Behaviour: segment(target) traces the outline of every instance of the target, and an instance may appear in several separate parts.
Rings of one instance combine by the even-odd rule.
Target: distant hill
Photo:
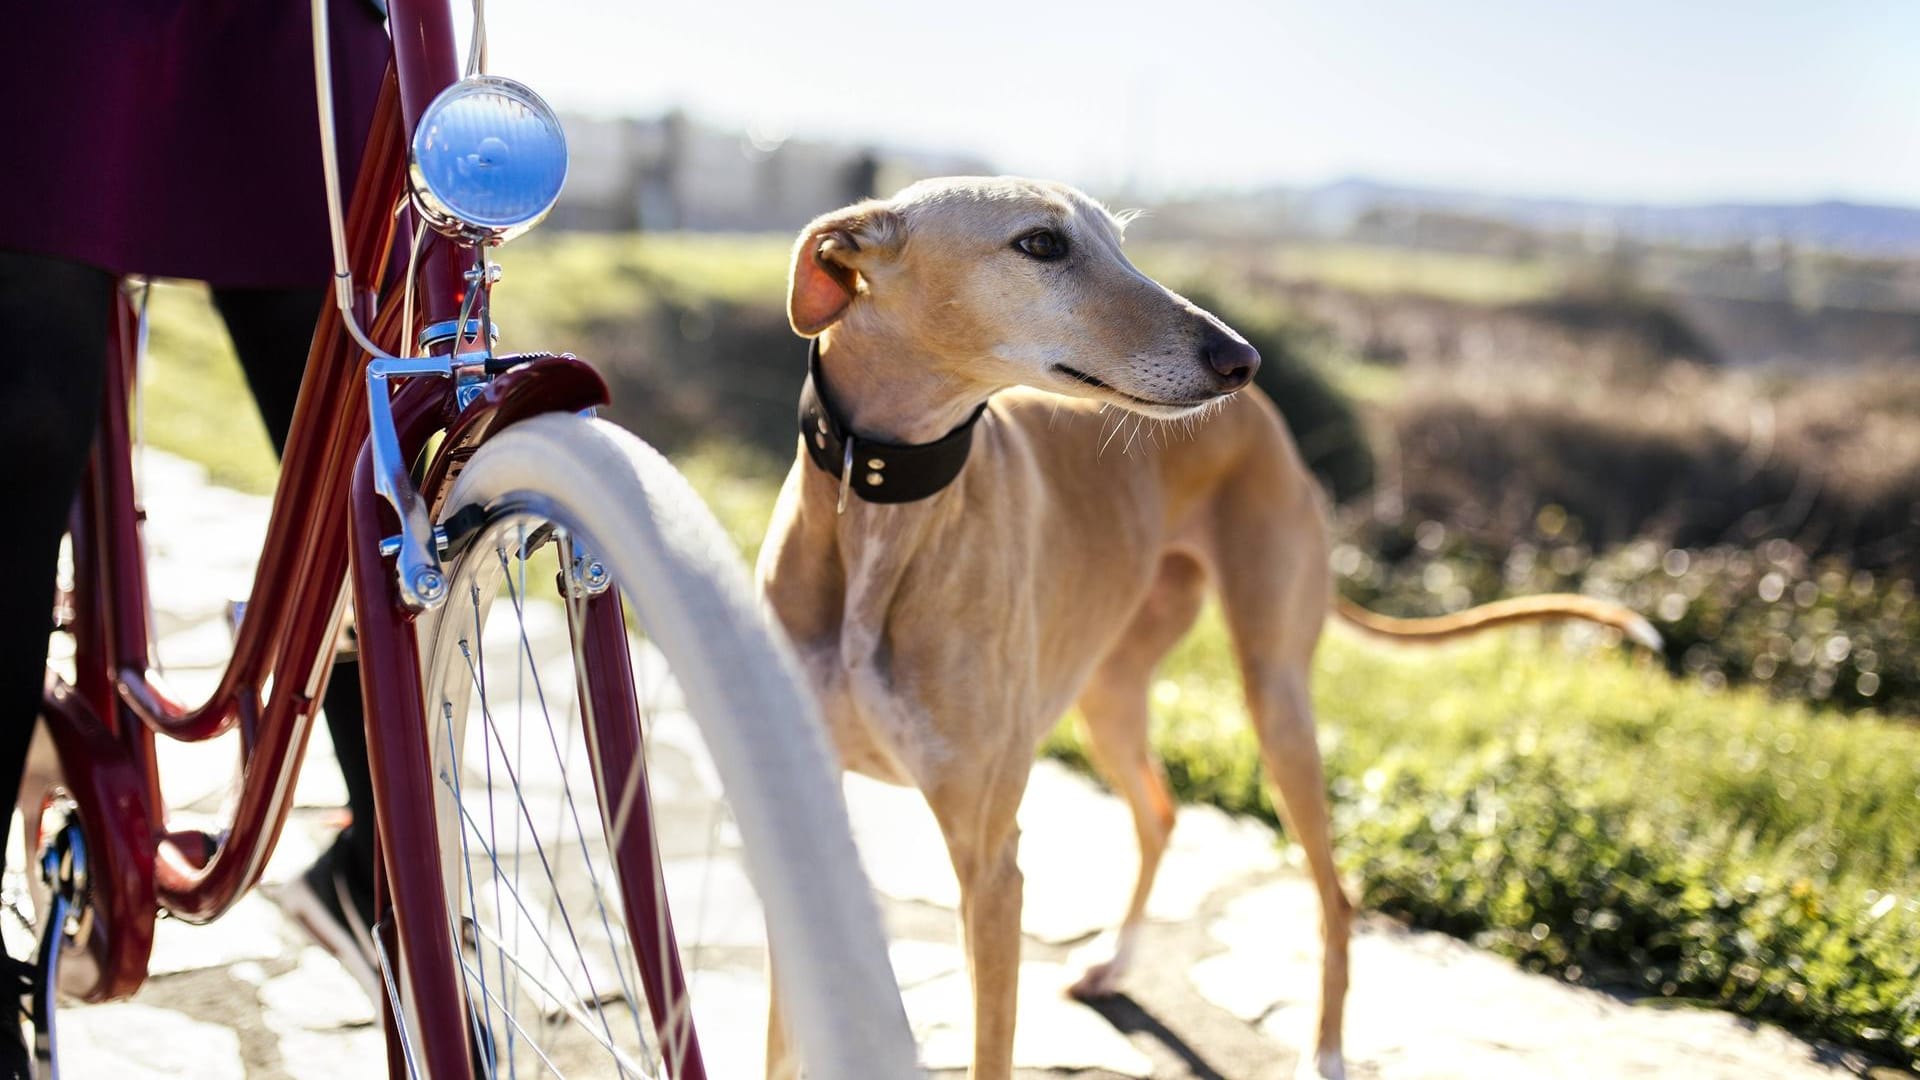
[[[1494,220],[1543,231],[1621,235],[1649,242],[1701,245],[1777,240],[1799,246],[1863,255],[1920,257],[1920,208],[1828,201],[1795,204],[1717,203],[1694,205],[1656,205],[1505,196],[1394,185],[1361,178],[1351,178],[1294,192],[1286,200],[1295,220],[1317,229],[1342,232],[1366,212],[1388,209],[1453,213]]]

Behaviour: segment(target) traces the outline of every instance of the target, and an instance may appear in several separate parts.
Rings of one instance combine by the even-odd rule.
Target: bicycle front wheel
[[[757,1042],[764,1016],[742,1008],[759,994],[760,925],[774,954],[785,1031],[810,1079],[916,1076],[915,1052],[817,712],[788,650],[763,619],[732,544],[685,481],[653,449],[609,423],[554,413],[517,424],[481,446],[459,475],[443,518],[465,510],[461,554],[449,564],[450,599],[420,627],[443,874],[474,1056],[481,1075],[707,1076],[709,1058],[741,1062],[740,1046]],[[394,997],[398,1016],[425,1006]]]

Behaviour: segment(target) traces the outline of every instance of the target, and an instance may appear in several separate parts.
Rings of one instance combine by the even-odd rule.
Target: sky
[[[644,115],[677,106],[720,126],[978,154],[1003,171],[1155,194],[1317,183],[1350,176],[1495,193],[1649,202],[1852,200],[1920,205],[1920,4],[1907,0],[1695,0],[1575,2],[1556,0],[1324,0],[1174,0],[1072,4],[1022,0],[911,3],[882,0],[697,0],[668,5],[635,0],[486,0],[490,70],[526,81],[563,111]]]

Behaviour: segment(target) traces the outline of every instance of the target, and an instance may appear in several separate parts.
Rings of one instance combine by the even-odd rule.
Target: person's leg
[[[213,300],[225,323],[277,455],[284,451],[316,322],[327,293],[323,288],[303,289],[212,289]]]
[[[7,526],[0,529],[0,563],[16,572],[16,586],[0,590],[0,795],[13,805],[39,708],[51,622],[59,545],[86,461],[100,408],[114,279],[104,271],[50,258],[0,251],[0,347],[8,354],[0,363],[0,460],[7,462]]]
[[[45,675],[59,546],[85,465],[101,402],[114,278],[104,271],[50,258],[0,251],[0,383],[0,461],[5,461],[9,479],[3,490],[8,522],[0,531],[0,563],[16,574],[12,586],[0,590],[0,796],[9,810],[18,801],[18,788],[39,710]],[[31,1069],[18,1022],[19,997],[0,996],[7,1008],[0,1020],[0,1077],[27,1077]],[[5,962],[6,979],[14,979],[18,961]]]
[[[328,294],[322,288],[306,289],[215,289],[214,295],[277,453],[284,451],[316,321]],[[337,846],[356,904],[370,910],[373,878],[374,814],[358,668],[353,660],[337,662],[323,700],[323,709],[347,789],[351,819]]]

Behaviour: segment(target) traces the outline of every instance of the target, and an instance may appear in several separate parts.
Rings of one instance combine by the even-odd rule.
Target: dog
[[[811,341],[798,457],[783,485],[756,572],[764,595],[800,653],[844,768],[922,791],[942,831],[958,880],[975,1018],[973,1078],[1011,1077],[1023,900],[1016,817],[1039,741],[1076,704],[1099,772],[1130,806],[1140,847],[1139,874],[1111,953],[1071,989],[1085,999],[1116,993],[1136,949],[1149,892],[1174,823],[1174,806],[1148,742],[1149,686],[1155,667],[1197,618],[1211,585],[1221,605],[1262,755],[1288,835],[1301,846],[1321,906],[1323,957],[1315,1042],[1298,1073],[1327,1080],[1344,1077],[1341,1037],[1352,907],[1336,869],[1308,682],[1313,652],[1330,609],[1396,640],[1437,640],[1505,623],[1564,617],[1593,618],[1646,641],[1653,631],[1634,613],[1580,596],[1529,597],[1434,620],[1391,620],[1334,600],[1324,499],[1272,401],[1252,385],[1259,353],[1219,319],[1139,272],[1121,251],[1125,219],[1068,185],[1005,177],[936,179],[817,218],[801,233],[793,254],[787,310],[794,332]],[[786,1051],[776,1003],[769,1027],[769,1076],[784,1075]]]

